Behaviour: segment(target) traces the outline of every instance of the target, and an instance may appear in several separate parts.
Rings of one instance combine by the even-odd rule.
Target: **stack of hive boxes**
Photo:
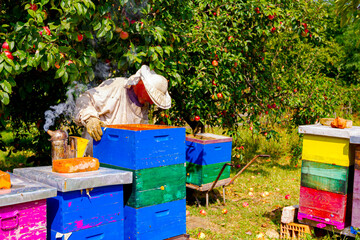
[[[46,198],[47,232],[47,239],[51,240],[84,239],[124,239],[123,184],[130,184],[132,181],[132,173],[130,172],[104,168],[94,171],[64,174],[52,172],[52,166],[46,166],[42,167],[35,167],[14,169],[14,174],[20,176],[40,182],[55,188],[55,197]],[[41,239],[36,237],[28,239]]]
[[[185,214],[186,210],[185,161],[185,128],[138,124],[109,125],[104,131],[101,141],[94,143],[94,157],[99,159],[101,166],[130,171],[133,173],[133,181],[132,185],[124,186],[125,216],[125,239],[165,239],[186,234],[186,218]]]
[[[194,185],[201,186],[215,181],[225,163],[231,163],[232,139],[231,137],[222,136],[209,133],[202,133],[195,136],[191,135],[186,136],[186,182]],[[220,180],[225,179],[230,177],[230,166],[226,166],[219,179]]]
[[[354,153],[353,145],[350,144],[350,136],[360,134],[360,129],[355,127],[348,129],[338,129],[320,125],[308,125],[299,127],[299,132],[304,133],[302,158],[301,181],[298,220],[308,219],[317,222],[319,227],[323,227],[330,224],[340,230],[351,224],[351,201],[352,201]]]

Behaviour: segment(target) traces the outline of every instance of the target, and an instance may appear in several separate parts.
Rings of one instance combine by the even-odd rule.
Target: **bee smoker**
[[[76,143],[76,139],[70,137],[70,144],[68,144],[68,135],[66,131],[59,129],[61,130],[57,130],[53,131],[49,130],[46,132],[52,137],[48,140],[51,142],[51,155],[52,161],[55,160],[59,159],[74,158],[76,157],[77,150]]]

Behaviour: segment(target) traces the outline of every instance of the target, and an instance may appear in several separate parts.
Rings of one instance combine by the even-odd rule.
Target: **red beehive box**
[[[298,219],[301,220],[304,218],[327,224],[336,226],[340,230],[344,228],[350,224],[351,215],[349,209],[351,210],[351,194],[346,195],[319,190],[314,189],[301,186],[300,189],[300,195],[299,206]]]

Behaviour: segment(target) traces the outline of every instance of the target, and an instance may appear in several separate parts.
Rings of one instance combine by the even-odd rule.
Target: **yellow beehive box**
[[[303,142],[302,159],[311,161],[324,163],[337,165],[346,167],[354,164],[354,160],[353,151],[351,150],[352,146],[350,143],[350,136],[360,136],[360,127],[355,127],[344,129],[333,128],[329,126],[315,125],[305,125],[303,126],[299,126],[299,132],[304,134]]]

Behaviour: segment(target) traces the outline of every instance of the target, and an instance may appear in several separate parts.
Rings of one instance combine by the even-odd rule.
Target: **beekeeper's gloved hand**
[[[106,125],[96,117],[91,117],[85,121],[86,123],[86,128],[91,137],[96,141],[100,141],[101,139],[102,133],[103,135],[101,127],[105,127]]]

